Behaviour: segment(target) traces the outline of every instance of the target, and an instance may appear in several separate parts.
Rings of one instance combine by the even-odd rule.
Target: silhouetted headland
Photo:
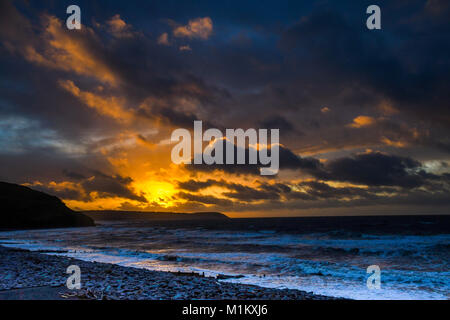
[[[94,222],[90,217],[74,211],[70,209],[58,198],[30,188],[12,183],[0,182],[0,229],[28,229],[49,228],[78,227],[95,226]]]

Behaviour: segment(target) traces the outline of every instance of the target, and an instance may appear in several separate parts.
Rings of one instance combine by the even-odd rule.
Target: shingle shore
[[[134,300],[149,299],[153,300],[184,299],[217,299],[308,300],[327,300],[332,298],[298,290],[286,289],[271,289],[250,285],[221,282],[214,278],[188,274],[182,274],[133,268],[103,263],[89,262],[67,257],[49,255],[25,250],[0,247],[0,290],[46,286],[65,286],[68,276],[65,271],[69,265],[78,265],[81,270],[81,290],[71,290],[70,294],[81,298],[96,299],[125,299]]]

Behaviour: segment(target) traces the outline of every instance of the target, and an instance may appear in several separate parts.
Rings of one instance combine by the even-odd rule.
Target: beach
[[[5,248],[0,246],[0,300],[33,299],[55,300],[60,299],[153,300],[182,300],[186,299],[213,300],[223,299],[268,300],[326,300],[334,298],[314,294],[298,290],[286,289],[274,289],[242,284],[222,282],[215,278],[194,274],[154,271],[105,263],[89,262],[67,257],[51,255],[47,252],[33,252],[22,249]],[[65,273],[69,265],[79,265],[81,272],[81,290],[68,290],[65,284],[70,275]]]
[[[205,221],[142,221],[98,222],[96,227],[5,231],[0,233],[0,246],[21,251],[14,253],[3,253],[0,270],[10,270],[2,273],[2,289],[49,285],[63,285],[69,276],[65,271],[71,264],[80,265],[82,288],[97,296],[107,295],[118,298],[143,299],[308,299],[302,292],[311,292],[316,295],[348,299],[387,300],[423,299],[446,300],[449,296],[449,250],[448,217],[418,217],[373,217],[340,219],[330,218],[229,219],[219,224]],[[367,287],[368,267],[375,265],[381,269],[381,290],[372,290]],[[133,292],[132,288],[146,285],[142,293]],[[32,276],[46,271],[50,267],[50,276]],[[172,288],[170,292],[157,293],[160,288]],[[38,263],[31,263],[36,259],[40,259]]]

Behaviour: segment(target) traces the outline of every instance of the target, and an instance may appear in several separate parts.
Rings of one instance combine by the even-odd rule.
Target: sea
[[[450,300],[450,216],[386,216],[382,217],[339,217],[231,219],[204,221],[98,221],[96,227],[0,232],[0,246],[27,249],[53,255],[68,256],[83,260],[109,263],[129,267],[172,272],[193,272],[217,278],[223,281],[255,285],[263,287],[297,289],[323,295],[355,299],[400,300],[415,299]],[[373,285],[379,280],[379,287]],[[372,272],[379,269],[379,273]]]

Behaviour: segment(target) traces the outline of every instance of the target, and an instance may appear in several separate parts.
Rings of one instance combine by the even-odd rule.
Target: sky
[[[178,212],[219,211],[233,217],[330,215],[407,214],[449,214],[450,204],[450,2],[443,0],[349,1],[94,1],[50,1],[0,0],[0,180],[24,185],[58,196],[71,208],[77,210],[126,210]],[[171,134],[177,127],[192,130],[195,119],[210,128],[263,128],[280,130],[280,172],[275,176],[260,176],[257,165],[219,166],[174,164],[171,160]],[[68,30],[66,8],[74,3],[81,8],[81,30]],[[368,30],[366,8],[375,3],[381,8],[381,30]]]

